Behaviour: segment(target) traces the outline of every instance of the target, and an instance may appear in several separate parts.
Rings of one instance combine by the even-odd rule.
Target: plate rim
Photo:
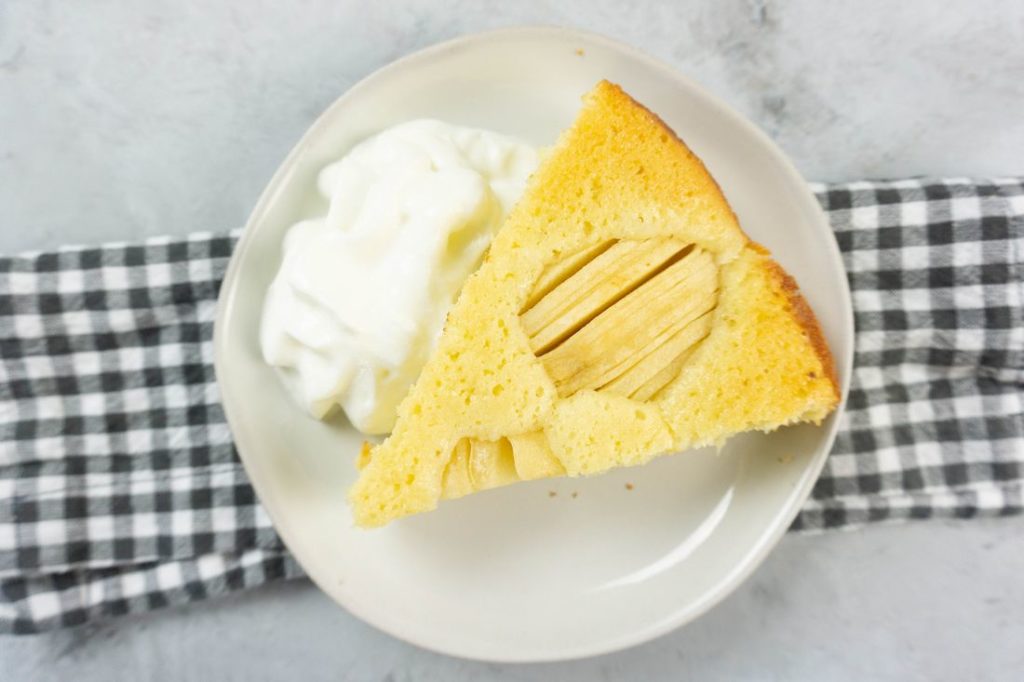
[[[818,479],[834,443],[846,405],[853,368],[855,331],[852,299],[846,271],[836,237],[810,187],[788,156],[763,130],[704,87],[664,61],[628,44],[593,31],[543,24],[497,28],[464,34],[421,48],[374,69],[334,99],[308,127],[271,176],[250,213],[227,266],[218,296],[213,327],[213,365],[221,402],[229,430],[247,476],[281,540],[299,565],[303,563],[292,549],[292,533],[280,510],[264,503],[264,482],[245,455],[247,438],[238,411],[226,400],[224,358],[227,343],[224,328],[238,290],[239,273],[254,239],[255,227],[284,186],[300,156],[326,125],[332,111],[354,98],[376,81],[396,72],[442,54],[496,38],[529,37],[595,44],[646,65],[677,86],[691,91],[716,108],[733,125],[741,127],[756,138],[793,185],[803,188],[804,201],[811,209],[819,230],[828,235],[828,254],[839,283],[843,307],[841,337],[850,341],[845,357],[835,357],[841,384],[839,405],[823,426],[828,430],[822,446],[812,457],[769,528],[747,552],[730,573],[703,596],[662,619],[607,640],[542,655],[482,655],[463,650],[447,641],[429,641],[417,634],[384,625],[365,610],[354,606],[307,571],[306,575],[328,597],[358,619],[387,634],[414,646],[464,659],[503,663],[551,662],[573,660],[619,651],[653,640],[695,620],[733,593],[765,560],[790,527]]]

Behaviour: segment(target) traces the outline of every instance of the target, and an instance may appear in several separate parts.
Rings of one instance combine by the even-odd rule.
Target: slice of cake
[[[611,83],[601,82],[588,94],[578,119],[549,152],[496,237],[482,266],[466,281],[432,357],[401,406],[395,430],[381,446],[363,448],[360,477],[349,494],[357,524],[376,527],[403,516],[434,509],[440,501],[521,480],[597,474],[615,467],[643,464],[658,455],[721,442],[747,429],[769,431],[798,421],[820,422],[837,406],[839,395],[833,362],[815,318],[793,281],[764,249],[746,238],[719,188],[698,158],[654,115]]]

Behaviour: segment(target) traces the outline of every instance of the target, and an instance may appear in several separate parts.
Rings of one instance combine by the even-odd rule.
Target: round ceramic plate
[[[550,28],[525,28],[469,36],[429,48],[383,68],[345,93],[314,123],[271,180],[249,220],[223,285],[215,333],[216,369],[230,426],[251,481],[286,544],[316,584],[354,615],[393,635],[429,649],[465,657],[501,661],[557,660],[602,653],[643,642],[698,617],[732,590],[761,562],[792,521],[820,471],[835,434],[838,413],[820,427],[802,426],[732,439],[722,451],[704,450],[661,458],[648,465],[593,478],[535,481],[477,494],[371,532],[355,528],[344,496],[356,477],[355,460],[362,436],[341,419],[325,425],[308,417],[295,406],[259,355],[258,327],[264,294],[280,262],[282,237],[292,222],[327,211],[314,189],[317,172],[366,137],[396,123],[423,116],[507,133],[543,147],[573,122],[582,95],[603,77],[617,83],[664,119],[708,165],[750,236],[768,247],[802,287],[835,354],[845,396],[852,359],[852,315],[846,279],[833,236],[809,188],[777,147],[761,132],[711,95],[669,68],[632,49],[595,35]]]

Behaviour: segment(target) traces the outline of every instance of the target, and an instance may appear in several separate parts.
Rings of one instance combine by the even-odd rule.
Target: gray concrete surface
[[[953,3],[919,0],[846,3],[741,1],[642,2],[566,0],[562,2],[269,2],[265,0],[159,3],[113,0],[72,3],[0,0],[0,252],[240,226],[277,164],[318,112],[357,79],[403,53],[461,33],[511,24],[554,23],[595,30],[642,47],[700,81],[766,129],[788,151],[808,178],[823,180],[900,176],[1024,174],[1024,6],[1016,0]],[[305,583],[282,585],[187,608],[32,638],[0,638],[0,680],[286,679],[415,680],[772,679],[1023,679],[1024,665],[1024,518],[958,523],[923,523],[817,536],[789,536],[745,587],[700,621],[645,646],[592,660],[547,666],[490,666],[441,657],[395,641],[350,617]]]

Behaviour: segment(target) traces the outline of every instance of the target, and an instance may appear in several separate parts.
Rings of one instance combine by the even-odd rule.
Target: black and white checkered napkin
[[[217,290],[235,239],[229,236],[197,235],[185,239],[62,250],[0,259],[0,632],[26,633],[175,604],[300,574],[257,502],[234,451],[214,383],[211,336]],[[1024,179],[975,182],[965,180],[869,182],[814,187],[835,229],[852,285],[857,326],[855,374],[843,428],[822,477],[793,528],[820,529],[896,519],[1010,514],[1024,510],[1024,283]]]

